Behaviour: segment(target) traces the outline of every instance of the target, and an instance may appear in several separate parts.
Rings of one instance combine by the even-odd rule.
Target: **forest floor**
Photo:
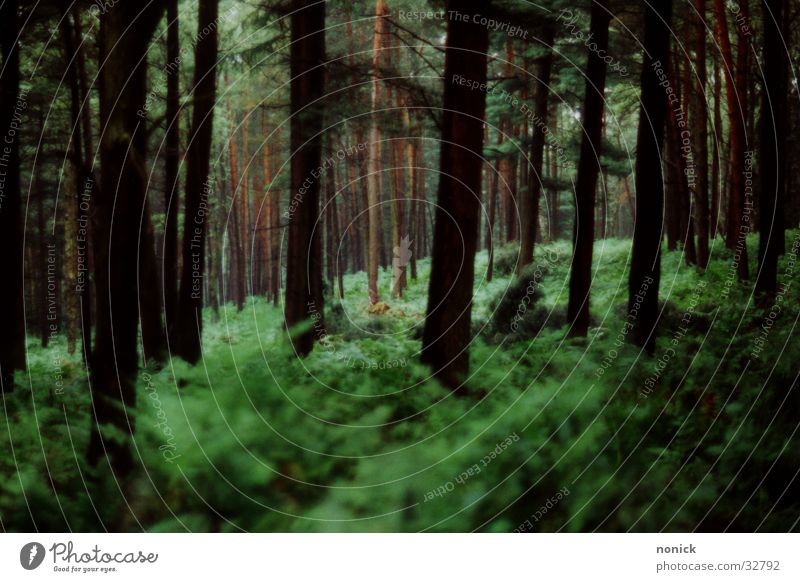
[[[779,271],[782,303],[779,311],[754,306],[749,286],[729,283],[732,255],[717,238],[706,274],[684,265],[680,252],[665,253],[662,268],[663,315],[656,355],[648,356],[627,342],[627,269],[630,241],[597,241],[592,296],[593,326],[587,339],[564,339],[570,248],[566,242],[537,246],[535,263],[515,278],[513,247],[497,249],[494,281],[485,282],[486,251],[477,258],[470,381],[458,397],[431,380],[418,359],[430,263],[423,259],[402,300],[390,298],[391,268],[381,274],[387,314],[367,314],[366,274],[345,275],[345,300],[326,299],[325,322],[314,329],[323,340],[306,360],[296,358],[283,334],[281,309],[254,298],[239,313],[231,304],[206,319],[203,360],[193,368],[176,359],[140,375],[134,453],[140,464],[127,483],[117,483],[84,462],[91,420],[86,373],[79,356],[67,356],[63,338],[43,350],[35,338],[28,340],[30,372],[18,375],[18,390],[4,399],[0,442],[0,520],[4,530],[297,531],[586,531],[789,530],[797,527],[800,504],[797,367],[800,345],[790,340],[800,312],[800,269],[794,268],[799,232],[789,232]]]

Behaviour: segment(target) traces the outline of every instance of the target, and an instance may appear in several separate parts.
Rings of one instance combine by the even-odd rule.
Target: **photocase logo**
[[[20,562],[23,568],[27,570],[33,570],[40,566],[44,559],[46,554],[44,546],[42,544],[35,542],[30,542],[23,546],[20,552]]]

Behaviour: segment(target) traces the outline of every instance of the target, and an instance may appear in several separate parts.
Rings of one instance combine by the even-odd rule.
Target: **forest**
[[[0,375],[0,532],[797,532],[800,519],[800,344],[795,333],[800,315],[800,98],[795,64],[800,58],[800,0],[446,0],[0,0]]]

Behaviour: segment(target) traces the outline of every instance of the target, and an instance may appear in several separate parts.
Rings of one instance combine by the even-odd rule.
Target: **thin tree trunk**
[[[582,115],[584,129],[575,189],[576,207],[573,235],[574,252],[569,284],[569,298],[567,314],[570,325],[569,334],[572,338],[587,336],[590,318],[590,295],[594,226],[595,196],[602,142],[602,124],[607,63],[595,52],[590,50],[588,58],[585,93]],[[598,0],[592,4],[590,33],[597,43],[598,51],[606,52],[608,47],[608,29],[611,16],[608,7],[608,0]]]
[[[160,280],[155,253],[155,233],[151,218],[149,201],[145,197],[141,214],[141,229],[139,233],[139,257],[138,266],[140,315],[144,365],[151,361],[158,362],[163,361],[166,347],[165,331],[162,320],[162,296],[160,286]]]
[[[544,160],[543,156],[548,125],[549,99],[549,87],[553,58],[552,47],[554,39],[554,29],[548,26],[543,35],[542,42],[544,46],[545,54],[540,58],[537,74],[538,80],[535,91],[533,135],[531,144],[529,176],[526,192],[521,201],[521,227],[519,268],[521,269],[532,262],[538,227],[539,209],[542,186]]]
[[[695,9],[699,15],[695,25],[695,83],[691,106],[692,132],[695,168],[695,177],[694,198],[697,211],[696,219],[697,245],[697,265],[704,270],[708,265],[709,254],[709,196],[708,173],[708,134],[707,130],[708,116],[708,108],[705,87],[707,74],[706,61],[706,44],[705,40],[706,28],[706,0],[695,0]]]
[[[67,290],[66,304],[67,350],[69,354],[73,354],[76,348],[77,332],[80,322],[80,297],[78,293],[78,226],[77,222],[80,202],[79,194],[83,187],[82,177],[84,160],[83,143],[80,131],[81,118],[80,113],[81,103],[77,61],[76,37],[69,13],[66,9],[61,20],[61,35],[64,48],[70,97],[70,114],[71,128],[69,140],[71,165],[65,182],[64,197],[65,218],[64,223],[64,264],[65,286]],[[62,2],[62,9],[66,8]]]
[[[271,257],[272,273],[271,277],[272,285],[272,298],[274,306],[278,306],[281,289],[281,277],[282,273],[281,269],[280,238],[280,199],[281,201],[280,189],[276,188],[271,188],[272,215],[271,244]],[[280,160],[282,148],[281,145],[281,130],[276,128],[272,152],[272,156],[277,155]]]
[[[409,239],[414,242],[416,246],[412,251],[410,258],[410,275],[412,280],[416,281],[417,277],[417,257],[419,246],[417,239],[418,230],[417,225],[418,221],[417,216],[420,206],[418,202],[418,191],[417,150],[416,137],[410,137],[406,142],[406,159],[409,167],[408,172],[409,183],[408,190],[410,197],[410,205],[408,219]],[[404,123],[406,130],[406,134],[410,136],[410,117],[408,107],[404,109]]]
[[[243,273],[244,252],[241,225],[243,213],[241,209],[242,202],[242,182],[238,174],[239,159],[235,128],[236,122],[231,106],[230,95],[227,101],[228,114],[231,127],[231,134],[228,141],[228,148],[231,197],[230,219],[228,224],[230,267],[229,271],[230,289],[230,297],[240,311],[243,307],[244,299],[244,287],[245,283]],[[226,87],[228,83],[226,74]]]
[[[720,200],[720,184],[721,178],[720,167],[721,163],[720,159],[722,149],[721,145],[722,139],[721,92],[721,86],[720,69],[716,53],[714,50],[713,69],[714,99],[713,126],[714,132],[712,143],[712,169],[710,210],[709,219],[709,234],[711,239],[715,239],[718,231]]]
[[[209,199],[214,192],[214,184],[210,177],[210,154],[213,131],[213,113],[216,100],[216,69],[218,38],[216,26],[218,11],[218,0],[206,0],[201,2],[198,14],[198,30],[210,30],[195,44],[195,65],[193,85],[193,106],[191,128],[187,140],[184,216],[183,254],[177,325],[177,355],[191,363],[197,362],[201,354],[203,294],[202,287],[204,276]]]
[[[248,102],[248,93],[245,84],[244,97],[245,109],[242,124],[242,154],[243,164],[242,169],[240,209],[241,213],[240,222],[240,232],[239,237],[241,250],[240,263],[240,277],[241,285],[238,305],[239,309],[243,308],[247,296],[251,293],[252,277],[252,267],[251,260],[252,244],[250,218],[250,206],[251,202],[250,189],[250,175],[249,168],[252,161],[249,150],[249,121],[251,113]]]
[[[405,248],[406,242],[410,242],[405,219],[406,175],[405,143],[403,137],[396,137],[393,141],[394,162],[395,168],[394,174],[395,188],[394,201],[392,205],[393,225],[392,247],[393,251],[393,279],[392,296],[402,298],[403,292],[407,285],[407,271],[409,256],[406,256],[406,252],[411,250]],[[405,111],[398,89],[396,93],[396,105],[398,109]],[[403,125],[407,129],[407,123]]]
[[[714,0],[714,13],[716,25],[716,32],[720,46],[726,80],[726,92],[729,118],[731,174],[730,197],[728,203],[727,246],[734,250],[737,263],[737,274],[740,280],[747,279],[748,273],[746,235],[749,227],[742,221],[745,202],[745,185],[744,180],[745,158],[744,114],[746,97],[741,89],[745,88],[746,71],[741,66],[746,63],[746,44],[742,45],[744,32],[739,31],[739,51],[745,52],[738,60],[737,68],[735,72],[726,16],[724,0]],[[746,12],[746,0],[741,0],[740,7],[742,14]]]
[[[82,347],[85,364],[88,368],[91,360],[92,342],[92,327],[94,303],[92,300],[94,280],[89,274],[94,272],[94,259],[90,208],[97,189],[93,164],[95,154],[92,135],[92,119],[91,100],[88,88],[88,76],[86,70],[81,17],[77,4],[73,4],[72,16],[76,42],[76,61],[82,106],[80,111],[84,158],[81,171],[78,207],[79,225],[78,256],[83,258],[83,262],[79,263],[77,291],[78,296],[81,326]]]
[[[486,278],[487,282],[491,282],[493,278],[494,258],[494,242],[497,236],[495,229],[497,206],[498,191],[501,174],[499,162],[495,162],[490,168],[491,184],[488,196],[488,219],[486,233],[486,242],[488,253]],[[502,134],[499,134],[498,141],[502,141]]]
[[[167,0],[167,38],[166,43],[168,70],[166,70],[167,80],[165,150],[164,154],[165,192],[164,257],[162,273],[162,285],[164,296],[164,318],[167,331],[167,338],[171,347],[174,343],[173,331],[178,303],[178,216],[180,208],[179,164],[180,160],[180,119],[179,70],[180,64],[178,0]]]

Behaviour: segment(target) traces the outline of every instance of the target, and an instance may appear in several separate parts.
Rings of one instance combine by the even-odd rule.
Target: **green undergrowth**
[[[419,274],[400,299],[390,296],[391,270],[381,272],[381,293],[389,308],[385,315],[368,314],[365,273],[345,275],[345,299],[326,298],[324,323],[314,329],[321,340],[308,358],[296,358],[283,333],[281,310],[261,299],[251,299],[240,313],[230,304],[217,314],[207,313],[202,361],[193,367],[175,359],[140,374],[133,448],[138,467],[125,482],[114,482],[103,467],[89,468],[85,462],[91,411],[86,374],[78,355],[69,356],[60,338],[45,350],[29,340],[29,372],[17,375],[18,390],[4,399],[0,472],[0,519],[5,530],[290,531],[523,531],[786,530],[796,526],[799,502],[796,372],[800,346],[793,338],[800,287],[797,270],[789,272],[789,256],[782,257],[779,273],[786,286],[783,302],[760,351],[753,350],[771,306],[755,306],[748,285],[726,286],[732,256],[717,240],[711,264],[705,274],[683,264],[680,253],[666,253],[662,263],[661,324],[656,352],[650,356],[624,340],[630,241],[596,241],[590,334],[587,338],[565,339],[570,247],[566,242],[537,246],[535,262],[515,277],[514,246],[496,248],[494,277],[486,281],[487,252],[477,256],[470,380],[456,396],[436,383],[418,359],[427,296],[429,260],[418,261]],[[788,250],[796,233],[787,233]]]

